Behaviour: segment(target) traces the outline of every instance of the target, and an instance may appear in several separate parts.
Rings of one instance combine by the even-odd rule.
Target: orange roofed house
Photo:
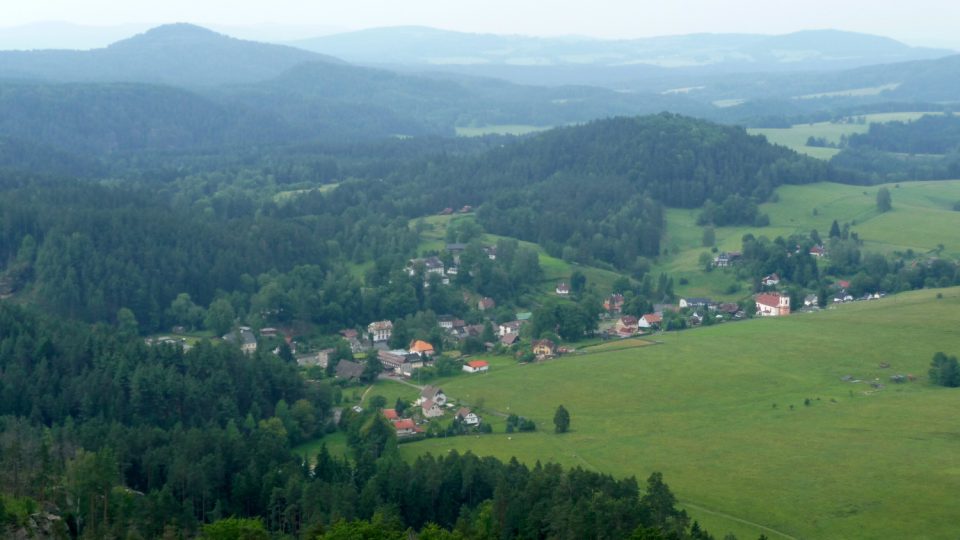
[[[489,362],[482,360],[473,360],[466,363],[463,367],[463,371],[471,373],[485,372],[489,370]]]
[[[421,340],[412,340],[408,348],[409,352],[418,354],[422,357],[428,357],[434,355],[434,350],[433,346],[429,343]]]
[[[785,316],[790,314],[790,300],[789,296],[776,293],[764,293],[756,296],[755,301],[758,316],[772,317],[781,316]]]

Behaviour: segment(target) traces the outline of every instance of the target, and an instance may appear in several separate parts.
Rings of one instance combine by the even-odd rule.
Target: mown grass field
[[[915,292],[782,319],[755,320],[657,336],[657,345],[571,357],[534,365],[499,364],[485,376],[455,377],[442,384],[448,395],[471,402],[481,399],[488,409],[521,414],[536,420],[542,429],[537,433],[437,439],[401,446],[406,457],[428,452],[439,454],[455,449],[508,459],[512,456],[531,464],[539,460],[643,478],[658,470],[690,512],[718,537],[730,531],[745,539],[764,533],[771,538],[956,538],[960,487],[960,390],[931,387],[926,381],[926,370],[933,352],[960,353],[960,288]],[[572,413],[572,433],[557,436],[551,432],[553,411],[561,403]],[[890,374],[917,374],[917,381],[900,385],[889,383]],[[878,391],[867,383],[877,379],[886,386]],[[843,382],[847,374],[864,383]]]

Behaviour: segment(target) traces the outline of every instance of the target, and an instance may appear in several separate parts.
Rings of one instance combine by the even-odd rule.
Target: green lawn
[[[960,424],[957,420],[960,390],[934,388],[925,382],[926,368],[934,351],[960,354],[960,330],[956,324],[960,301],[960,289],[921,291],[789,318],[747,321],[658,336],[661,345],[566,358],[529,366],[506,365],[480,377],[457,377],[442,384],[449,396],[470,401],[482,398],[488,408],[523,414],[539,422],[539,433],[506,435],[499,429],[491,436],[430,440],[401,447],[407,458],[423,452],[443,453],[454,448],[507,459],[513,455],[528,463],[554,461],[620,475],[644,476],[659,470],[689,511],[719,538],[728,531],[744,538],[777,534],[735,520],[753,522],[800,538],[955,538],[960,501]],[[560,437],[549,432],[554,409],[561,403],[571,411],[573,432]],[[917,374],[918,381],[901,385],[887,383],[893,373]],[[877,379],[888,386],[878,391],[866,384],[840,381],[847,374],[865,382]]]

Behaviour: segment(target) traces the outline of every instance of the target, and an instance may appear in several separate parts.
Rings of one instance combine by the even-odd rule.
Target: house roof
[[[694,297],[683,298],[687,304],[702,305],[707,305],[712,303],[712,300],[708,298]]]
[[[435,406],[439,406],[434,400],[430,399],[427,399],[422,402],[421,407],[423,411],[427,411]]]
[[[470,409],[466,407],[462,407],[457,411],[456,416],[462,418],[463,418],[472,413],[471,409]]]
[[[409,351],[413,353],[434,353],[434,348],[430,343],[420,340],[415,340],[411,342],[409,347]]]
[[[516,333],[505,333],[500,339],[501,343],[508,346],[512,345],[518,341],[519,337]]]
[[[399,415],[395,409],[383,409],[382,412],[384,416],[385,417],[389,420],[399,419]]]
[[[495,307],[495,302],[492,298],[488,297],[484,297],[480,300],[478,305],[485,309],[489,309]]]
[[[479,368],[488,367],[489,367],[489,363],[487,361],[481,360],[475,360],[467,362],[467,365],[475,369]]]
[[[356,338],[358,337],[358,333],[357,330],[353,329],[345,329],[340,331],[340,333],[343,337],[347,339]]]
[[[662,322],[662,316],[658,314],[654,313],[650,313],[642,316],[643,319],[648,323],[653,324]]]
[[[637,317],[630,315],[626,315],[619,319],[620,323],[625,326],[636,326],[639,322]]]
[[[761,294],[756,297],[756,302],[759,304],[770,307],[779,307],[781,296],[780,294],[772,293],[764,293],[766,294]]]
[[[373,322],[368,325],[368,330],[372,332],[379,330],[383,330],[392,329],[393,325],[391,321],[387,320],[377,321]]]
[[[416,426],[415,422],[411,419],[400,419],[393,421],[394,428],[398,430],[404,429],[409,430],[415,430]]]
[[[430,385],[426,385],[422,390],[420,396],[426,399],[431,400],[439,394],[444,394],[441,388],[436,386]]]
[[[336,367],[336,378],[343,378],[347,379],[358,378],[363,374],[365,368],[361,364],[348,360],[341,360]]]

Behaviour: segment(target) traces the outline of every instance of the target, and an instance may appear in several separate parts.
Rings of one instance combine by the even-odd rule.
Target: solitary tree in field
[[[892,210],[892,199],[889,190],[884,187],[878,190],[877,197],[877,206],[880,212],[886,212]]]
[[[570,417],[568,412],[562,404],[557,409],[554,416],[555,432],[558,433],[566,433],[569,429]]]

